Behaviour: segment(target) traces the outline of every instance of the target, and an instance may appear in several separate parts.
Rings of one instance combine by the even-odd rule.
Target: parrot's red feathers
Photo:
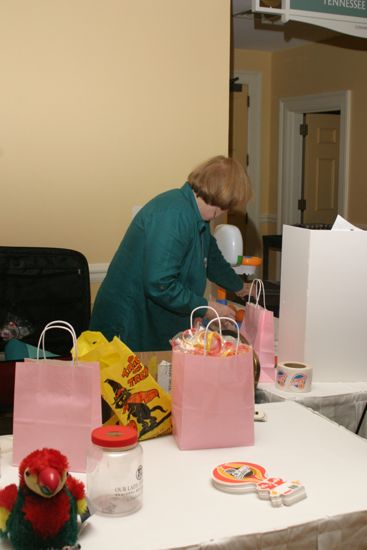
[[[34,451],[24,458],[19,467],[20,484],[24,484],[24,471],[28,468],[31,473],[37,473],[46,467],[53,467],[60,473],[68,469],[68,462],[66,457],[57,450],[45,448],[43,449]]]
[[[0,508],[4,508],[10,511],[12,510],[15,503],[17,497],[18,489],[16,485],[12,484],[7,486],[0,491]]]
[[[69,475],[67,479],[66,484],[71,493],[77,501],[85,497],[85,490],[83,482]]]
[[[51,548],[71,547],[76,543],[78,536],[78,524],[77,517],[85,513],[87,509],[83,482],[75,479],[68,475],[68,459],[57,449],[44,448],[32,452],[21,461],[19,468],[19,488],[15,484],[5,487],[0,493],[0,538],[8,537],[14,548]]]
[[[69,500],[65,492],[61,492],[51,499],[46,499],[35,496],[30,496],[25,503],[23,507],[23,512],[24,516],[32,525],[34,530],[41,536],[45,538],[49,537],[56,536],[63,526],[70,518],[70,507]]]

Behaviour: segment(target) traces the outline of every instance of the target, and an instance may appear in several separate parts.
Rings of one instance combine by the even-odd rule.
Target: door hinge
[[[250,155],[246,154],[246,165],[248,168],[249,164],[249,156]]]
[[[247,106],[249,109],[250,105],[250,97],[248,94],[247,99]]]
[[[308,134],[308,125],[305,123],[301,124],[300,125],[300,135],[304,137],[306,137]]]
[[[306,199],[299,199],[298,202],[298,210],[302,211],[302,212],[306,210]]]

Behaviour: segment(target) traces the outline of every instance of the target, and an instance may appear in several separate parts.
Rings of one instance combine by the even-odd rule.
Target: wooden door
[[[229,156],[237,159],[246,167],[246,162],[248,146],[248,86],[245,84],[240,84],[241,89],[238,91],[232,91],[230,95],[230,109],[229,132]]]
[[[305,145],[303,198],[305,199],[305,209],[303,213],[303,224],[329,224],[333,223],[338,213],[339,153],[340,114],[328,114],[308,113],[305,118],[307,129],[307,135]]]

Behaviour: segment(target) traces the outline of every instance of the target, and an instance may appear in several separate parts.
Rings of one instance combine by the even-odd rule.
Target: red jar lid
[[[118,448],[131,446],[137,443],[138,439],[138,433],[136,429],[130,426],[123,426],[119,425],[115,426],[103,426],[93,429],[91,436],[92,442],[98,446],[110,448]]]

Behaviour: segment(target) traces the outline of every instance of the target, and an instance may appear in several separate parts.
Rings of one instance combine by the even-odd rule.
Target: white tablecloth
[[[180,451],[171,435],[143,442],[144,458],[144,504],[142,509],[133,515],[119,518],[111,518],[95,515],[90,518],[80,536],[81,550],[95,550],[118,548],[134,550],[191,549],[241,550],[272,549],[323,550],[367,548],[367,441],[306,408],[290,401],[261,405],[267,416],[267,422],[256,423],[255,445],[251,447],[189,451]],[[268,501],[260,500],[256,494],[230,494],[219,491],[211,485],[210,474],[213,467],[231,460],[253,462],[264,466],[269,474],[289,480],[298,479],[306,486],[307,498],[289,507],[273,508]],[[11,453],[6,451],[2,458],[2,474],[0,486],[17,481],[17,469],[9,466]],[[80,479],[85,480],[84,474],[77,474]],[[2,548],[10,548],[4,542]]]
[[[257,390],[256,401],[259,403],[277,402],[286,400],[291,401],[295,401],[310,408],[354,432],[357,428],[367,402],[367,382],[353,382],[349,383],[341,382],[331,383],[324,382],[312,383],[312,390],[306,393],[286,392],[280,390],[272,383],[267,383],[259,384]],[[358,433],[359,436],[367,437],[367,419],[365,419],[362,424]]]

